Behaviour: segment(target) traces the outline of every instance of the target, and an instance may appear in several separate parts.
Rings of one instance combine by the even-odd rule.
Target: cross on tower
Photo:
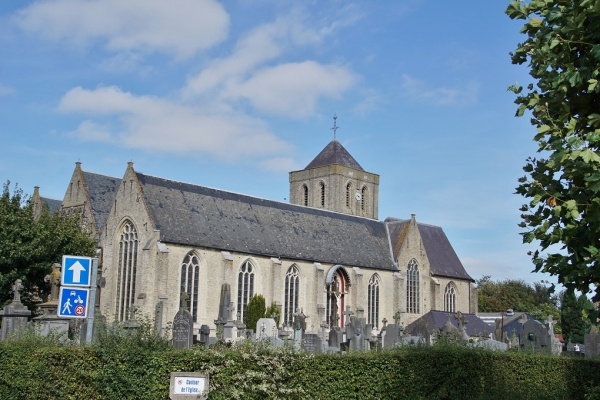
[[[336,138],[336,132],[339,127],[336,124],[337,116],[334,114],[333,120],[334,118],[334,124],[332,128],[331,129],[333,130],[334,134],[334,141]]]

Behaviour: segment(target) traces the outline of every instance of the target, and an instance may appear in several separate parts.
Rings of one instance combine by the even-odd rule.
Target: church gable
[[[418,226],[426,253],[430,263],[431,274],[445,277],[463,279],[463,280],[474,281],[467,273],[451,245],[447,237],[441,227],[424,224],[418,224]]]
[[[167,180],[138,173],[137,178],[142,188],[146,205],[164,242],[285,258],[390,270],[397,270],[391,257],[387,232],[383,223],[378,221],[272,201],[204,187]]]
[[[109,214],[117,190],[121,181],[121,179],[103,175],[82,171],[89,201],[93,213],[97,231],[101,232],[103,229]]]

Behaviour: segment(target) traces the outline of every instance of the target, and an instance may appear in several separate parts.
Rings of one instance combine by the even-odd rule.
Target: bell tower
[[[334,116],[334,139],[302,170],[289,172],[290,188],[290,203],[317,208],[374,219],[378,219],[378,203],[379,175],[365,171],[335,137],[337,129],[336,121],[337,117]]]

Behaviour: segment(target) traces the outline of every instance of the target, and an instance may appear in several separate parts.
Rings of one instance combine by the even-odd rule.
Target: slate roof
[[[97,232],[101,232],[105,224],[112,206],[115,194],[122,180],[118,178],[82,171],[84,178],[96,226]]]
[[[448,316],[450,316],[450,322],[458,329],[458,324],[454,313],[449,313],[444,311],[432,310],[407,326],[404,332],[411,334],[423,325],[426,326],[428,333],[432,334],[434,328],[440,330],[448,320]],[[492,328],[481,319],[474,314],[463,313],[467,323],[466,326],[466,332],[470,337],[481,336],[487,336],[493,331]]]
[[[39,197],[42,205],[47,205],[49,210],[50,214],[54,214],[56,212],[60,209],[62,205],[62,201],[60,200],[52,199],[43,197]]]
[[[441,227],[420,223],[416,223],[430,264],[430,274],[444,277],[465,279],[474,282],[473,278],[467,273],[444,232]],[[390,237],[394,252],[397,255],[403,241],[407,226],[410,220],[404,220],[387,218],[388,228],[390,232]]]
[[[268,200],[159,178],[137,173],[148,209],[160,234],[162,242],[173,243],[276,257],[397,271],[393,262],[385,223],[365,218]]]
[[[305,169],[309,169],[336,164],[356,169],[362,171],[363,169],[360,165],[341,144],[335,138],[307,165]]]

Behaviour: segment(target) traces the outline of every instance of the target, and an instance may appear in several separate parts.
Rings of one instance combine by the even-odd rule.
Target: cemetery
[[[441,313],[433,313],[405,327],[400,312],[396,313],[393,324],[385,320],[379,333],[367,324],[361,310],[345,309],[346,329],[335,328],[327,331],[323,323],[316,332],[309,331],[307,321],[312,317],[297,309],[292,327],[280,327],[274,318],[260,318],[253,329],[247,329],[235,314],[228,287],[223,285],[216,331],[204,326],[197,332],[192,332],[191,316],[186,307],[186,294],[182,293],[180,310],[167,328],[155,323],[159,319],[133,313],[126,323],[107,323],[98,312],[92,343],[86,344],[87,329],[84,323],[73,329],[73,320],[56,319],[56,290],[42,308],[47,313],[28,321],[31,314],[20,302],[20,285],[18,281],[13,286],[14,300],[2,310],[2,333],[0,345],[0,371],[5,378],[0,385],[0,398],[23,399],[87,398],[152,399],[181,398],[170,393],[171,375],[178,374],[207,377],[205,395],[184,398],[228,399],[232,398],[315,399],[362,398],[367,399],[464,398],[592,399],[600,396],[598,331],[592,331],[586,338],[586,358],[557,355],[548,346],[533,348],[515,346],[515,334],[502,343],[472,315]],[[522,329],[527,329],[527,319],[522,319]],[[184,387],[188,395],[197,389]],[[199,379],[187,379],[194,384]]]

